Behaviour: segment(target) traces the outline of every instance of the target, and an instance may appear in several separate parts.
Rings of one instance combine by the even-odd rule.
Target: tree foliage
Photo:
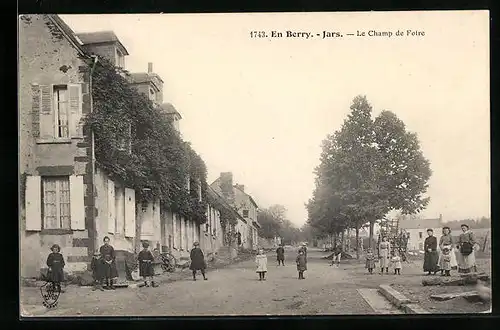
[[[96,160],[100,167],[113,179],[118,180],[135,189],[138,200],[148,200],[159,197],[162,206],[201,223],[206,222],[206,166],[201,158],[180,136],[173,126],[170,118],[158,108],[144,95],[129,84],[128,73],[117,68],[105,59],[100,59],[94,70],[92,84],[93,110],[86,120],[94,132]],[[198,185],[201,185],[202,200],[197,199]],[[188,176],[190,178],[191,190],[186,189]]]
[[[346,228],[361,228],[364,223],[371,222],[371,238],[373,234],[373,223],[392,210],[399,210],[406,214],[418,213],[425,208],[429,201],[429,197],[424,197],[428,186],[427,182],[431,174],[429,162],[422,154],[416,134],[406,131],[404,123],[392,112],[384,111],[373,120],[372,109],[365,96],[357,96],[350,107],[351,111],[340,129],[326,138],[323,142],[319,166],[315,169],[316,179],[316,186],[311,199],[307,205],[309,224],[329,234],[337,233]]]

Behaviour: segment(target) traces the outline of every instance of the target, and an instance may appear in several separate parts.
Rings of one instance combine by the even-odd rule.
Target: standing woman
[[[202,251],[199,247],[199,243],[195,242],[193,248],[190,253],[190,257],[191,261],[190,268],[192,271],[193,276],[193,280],[196,281],[196,274],[197,270],[200,270],[205,281],[207,279],[205,275],[205,271],[206,265],[203,252]]]
[[[437,250],[438,245],[437,238],[433,234],[433,229],[427,229],[428,236],[424,242],[424,250],[425,248],[424,261],[423,270],[428,273],[429,276],[432,273],[436,274],[439,269],[438,264],[438,260],[439,256]]]
[[[389,242],[388,243],[387,238],[388,237],[384,236],[382,238],[382,242],[380,242],[379,247],[379,255],[381,271],[381,274],[383,274],[385,268],[387,275],[390,261],[390,254],[391,246]]]
[[[462,224],[461,228],[462,232],[459,237],[458,247],[457,245],[458,251],[457,255],[458,257],[458,273],[468,273],[477,271],[475,256],[475,250],[476,242],[474,234],[470,230],[468,225]]]
[[[442,252],[447,248],[450,252],[450,259],[449,263],[452,269],[457,269],[457,261],[453,247],[453,241],[450,228],[446,226],[442,230],[442,235],[439,242],[439,248],[441,252],[439,256],[438,264],[441,271],[441,275],[444,275],[445,269],[444,265],[445,265],[443,258],[442,259],[443,254]]]
[[[116,266],[116,257],[114,249],[110,244],[110,238],[106,235],[103,240],[104,244],[100,247],[100,251],[102,258],[103,272],[103,276],[106,283],[105,284],[104,288],[108,290],[116,290],[113,283],[113,279],[118,277],[118,274]]]

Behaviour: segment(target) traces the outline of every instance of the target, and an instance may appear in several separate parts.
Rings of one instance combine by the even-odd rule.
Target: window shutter
[[[83,128],[80,122],[82,115],[82,88],[81,84],[69,84],[68,87],[69,96],[70,130],[70,135],[73,137],[83,137]]]
[[[40,86],[37,84],[32,84],[32,117],[33,125],[34,137],[37,138],[40,136],[39,127],[40,123],[39,122],[40,118],[41,106],[41,99]]]
[[[40,116],[40,134],[39,132],[41,138],[54,138],[56,129],[53,107],[53,89],[52,85],[40,85],[40,109],[41,107]]]
[[[41,207],[41,176],[27,176],[26,179],[25,211],[26,231],[40,231],[42,222]]]
[[[125,188],[125,237],[135,237],[136,228],[136,212],[135,193],[135,189]]]
[[[108,220],[107,218],[108,224],[108,232],[114,234],[115,232],[115,193],[114,182],[108,178],[107,182],[108,192],[107,194],[108,198]]]
[[[70,201],[71,223],[71,230],[85,230],[85,220],[84,197],[84,189],[83,176],[71,175],[69,179],[70,181]]]

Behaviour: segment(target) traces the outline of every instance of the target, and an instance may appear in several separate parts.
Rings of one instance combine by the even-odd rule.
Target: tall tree
[[[308,207],[311,224],[318,226],[328,227],[327,223],[333,219],[338,222],[337,227],[348,226],[356,229],[359,237],[359,228],[368,220],[370,224],[370,245],[373,240],[373,227],[376,220],[381,218],[391,210],[397,209],[406,214],[420,212],[427,204],[429,199],[423,196],[427,188],[427,182],[431,174],[429,163],[422,155],[416,134],[406,132],[404,123],[391,112],[384,111],[373,121],[371,117],[372,108],[365,96],[356,96],[351,106],[351,111],[340,130],[329,136],[323,142],[323,149],[319,165],[316,170],[316,189]],[[333,209],[323,204],[336,204]],[[323,211],[329,209],[329,214]],[[331,213],[336,212],[337,216]]]

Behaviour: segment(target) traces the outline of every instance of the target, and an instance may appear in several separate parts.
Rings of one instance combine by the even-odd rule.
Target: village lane
[[[323,255],[320,251],[309,251],[308,256],[308,270],[305,274],[306,280],[298,280],[295,262],[295,249],[286,253],[286,266],[276,267],[274,253],[269,253],[267,280],[259,283],[253,260],[249,260],[220,269],[208,272],[208,281],[203,281],[200,275],[197,282],[187,279],[163,284],[156,288],[117,289],[116,291],[92,291],[88,288],[70,286],[61,297],[58,308],[49,311],[39,308],[30,312],[28,306],[35,304],[41,305],[41,298],[35,288],[23,288],[21,298],[27,312],[35,316],[175,316],[214,315],[263,315],[267,314],[290,315],[335,314],[374,314],[373,310],[365,301],[358,291],[359,286],[351,280],[346,272],[339,268],[329,266],[328,262],[319,258]]]

